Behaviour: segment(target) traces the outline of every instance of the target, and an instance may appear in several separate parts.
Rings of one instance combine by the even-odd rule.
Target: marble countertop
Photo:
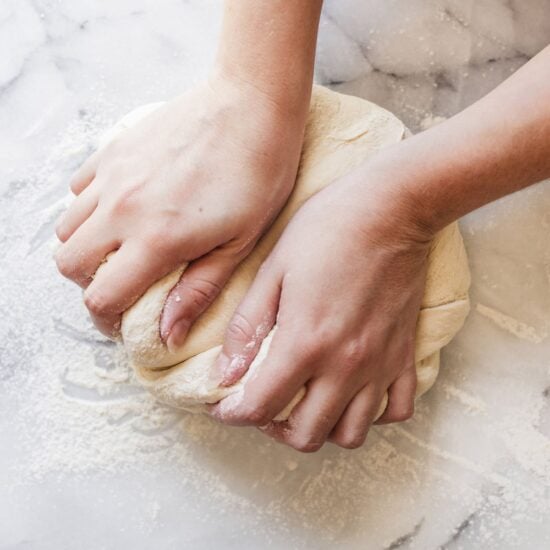
[[[329,446],[310,456],[271,443],[255,430],[225,428],[205,418],[181,414],[154,403],[131,379],[119,350],[94,332],[80,303],[79,291],[58,276],[52,261],[54,219],[64,207],[68,176],[90,152],[99,133],[136,105],[171,97],[204,78],[213,57],[221,2],[200,0],[115,0],[103,3],[68,0],[3,0],[0,4],[0,266],[0,549],[27,548],[226,548],[497,549],[550,548],[550,185],[547,181],[480,210],[461,221],[473,274],[471,313],[462,332],[443,353],[441,374],[434,388],[419,401],[415,417],[406,423],[373,429],[365,447],[352,453]],[[494,87],[550,41],[550,0],[400,0],[328,0],[324,6],[315,78],[331,88],[373,100],[395,112],[415,132],[458,111]]]

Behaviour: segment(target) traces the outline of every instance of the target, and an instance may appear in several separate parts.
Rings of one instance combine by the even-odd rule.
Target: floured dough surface
[[[351,170],[381,148],[397,143],[404,138],[406,130],[403,124],[391,113],[365,100],[332,92],[315,86],[313,94],[296,185],[286,205],[273,225],[234,273],[216,300],[194,325],[182,347],[171,353],[161,340],[159,329],[160,317],[166,297],[185,269],[185,265],[157,282],[124,314],[121,330],[123,343],[140,381],[160,400],[167,404],[195,412],[203,411],[205,403],[213,403],[235,392],[242,392],[247,379],[259,368],[268,351],[273,332],[263,341],[259,352],[250,369],[240,381],[229,387],[219,387],[211,375],[212,366],[221,348],[224,333],[232,314],[250,286],[258,269],[273,247],[292,216],[310,196]],[[468,291],[470,279],[466,255],[457,224],[452,224],[439,233],[433,242],[428,260],[427,282],[417,328],[415,358],[418,377],[417,395],[421,395],[434,383],[439,367],[439,352],[453,337],[461,327],[469,309]],[[161,104],[153,104],[141,108],[129,114],[104,137],[102,144],[108,143],[117,133],[133,125]],[[292,408],[306,393],[303,388],[289,406],[277,417],[281,420],[287,418]]]

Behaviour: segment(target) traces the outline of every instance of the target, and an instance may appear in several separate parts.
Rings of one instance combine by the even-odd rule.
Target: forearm
[[[420,221],[428,227],[437,230],[464,215],[490,202],[550,176],[550,46],[542,52],[491,93],[453,118],[381,154],[375,165],[383,166],[387,180],[399,182],[401,195],[409,198]]]
[[[253,86],[266,95],[285,111],[305,116],[308,110],[312,82],[316,41],[322,0],[226,0],[225,4],[222,31],[216,66],[220,73]]]

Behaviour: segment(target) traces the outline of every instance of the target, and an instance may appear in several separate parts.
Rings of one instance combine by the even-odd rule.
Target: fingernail
[[[178,348],[182,346],[185,340],[188,331],[189,323],[185,320],[181,320],[176,322],[169,331],[167,339],[166,344],[170,352],[175,353]]]
[[[166,303],[161,313],[159,327],[160,334],[163,341],[166,342],[172,330],[174,324],[172,319],[170,318],[168,305]]]
[[[238,381],[243,377],[247,370],[246,365],[246,358],[242,355],[234,355],[231,359],[229,363],[226,367],[224,372],[224,376],[222,385],[226,386],[230,386],[234,384]]]
[[[163,338],[165,341],[169,335],[174,324],[176,324],[178,320],[177,317],[177,311],[175,311],[174,303],[181,302],[181,296],[177,293],[172,292],[168,297],[165,303],[161,314],[160,323],[160,331]]]
[[[160,319],[159,330],[161,337],[161,339],[165,342],[167,342],[169,336],[171,331],[166,320],[165,319],[165,313],[163,310],[163,312]]]
[[[222,385],[230,386],[236,383],[243,375],[247,371],[244,367],[245,363],[245,357],[238,355],[234,355],[229,363],[226,367],[224,372],[224,376]]]
[[[220,353],[212,371],[212,380],[219,380],[219,385],[225,387],[233,385],[242,377],[244,364],[245,361],[243,356],[237,355],[230,357],[225,354]]]

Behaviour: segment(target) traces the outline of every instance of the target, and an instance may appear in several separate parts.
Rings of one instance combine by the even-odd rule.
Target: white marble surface
[[[0,341],[0,548],[162,548],[292,548],[541,549],[550,547],[550,184],[541,184],[469,216],[462,222],[473,273],[473,310],[462,333],[444,353],[441,377],[407,424],[374,429],[365,448],[351,453],[328,447],[314,455],[302,455],[269,442],[253,430],[219,427],[207,419],[177,414],[156,405],[131,382],[117,350],[94,333],[79,302],[79,291],[57,276],[51,258],[53,221],[62,207],[68,176],[92,147],[97,134],[131,108],[149,101],[167,98],[203,78],[212,59],[219,18],[219,1],[169,0],[1,0],[0,5],[0,218],[1,222]],[[550,0],[328,0],[322,22],[317,69],[318,80],[337,89],[372,99],[396,112],[415,131],[437,116],[450,116],[499,83],[550,41]]]

